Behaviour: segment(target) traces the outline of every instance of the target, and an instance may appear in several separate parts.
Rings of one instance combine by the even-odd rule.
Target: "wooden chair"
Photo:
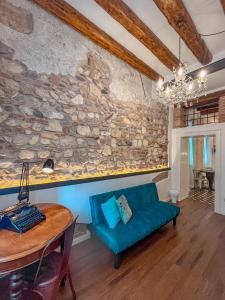
[[[200,171],[199,186],[201,191],[203,188],[207,188],[208,190],[209,185],[208,181],[206,177],[206,173],[202,171],[201,173]]]
[[[0,277],[0,299],[3,300],[8,300],[9,298],[9,281],[8,276],[4,277]]]
[[[60,286],[64,286],[65,279],[68,278],[72,294],[73,299],[76,299],[76,294],[73,285],[68,263],[73,239],[76,219],[73,224],[62,234],[53,238],[46,246],[43,250],[41,257],[39,262],[33,264],[24,269],[24,278],[25,286],[22,297],[23,300],[37,300],[53,300],[57,299],[57,297]],[[56,251],[51,251],[51,248],[55,248],[55,244],[56,245],[60,243],[61,245],[60,253]]]
[[[200,188],[200,172],[196,170],[193,170],[193,177],[194,185],[194,189],[196,189]]]

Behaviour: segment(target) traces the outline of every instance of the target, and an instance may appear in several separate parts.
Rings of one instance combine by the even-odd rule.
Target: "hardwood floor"
[[[172,222],[162,229],[139,243],[124,253],[120,270],[113,270],[113,255],[96,237],[73,247],[70,263],[73,280],[76,290],[78,300],[109,300],[128,300],[196,300],[225,300],[225,216],[215,214],[210,206],[204,205],[199,202],[188,199],[181,202],[181,214],[177,221],[176,229],[172,227]],[[71,299],[68,283],[58,299],[67,300]]]

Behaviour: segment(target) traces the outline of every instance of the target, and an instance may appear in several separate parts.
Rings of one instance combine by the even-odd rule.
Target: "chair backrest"
[[[204,180],[206,177],[206,173],[204,172],[200,172],[200,175],[199,176],[201,180]]]
[[[71,249],[72,245],[75,227],[76,221],[78,217],[78,215],[75,220],[73,222],[65,231],[54,237],[50,240],[44,248],[41,255],[40,259],[34,279],[33,283],[34,287],[37,281],[41,266],[42,266],[43,260],[44,258],[52,252],[52,249],[55,249],[59,244],[61,247],[61,253],[63,258],[62,260],[61,269],[59,273],[59,277],[57,281],[59,282],[61,280],[60,276],[67,267],[69,259]]]
[[[200,172],[199,171],[194,169],[193,171],[194,179],[199,179]]]
[[[73,223],[68,227],[64,234],[64,238],[63,242],[61,246],[61,252],[63,255],[63,259],[61,267],[61,272],[66,269],[68,264],[71,251],[73,240],[74,236],[75,226],[78,216],[77,216]]]
[[[123,195],[127,198],[130,207],[132,211],[138,210],[142,208],[147,207],[153,203],[159,200],[156,185],[155,183],[150,183],[141,185],[118,190],[105,193],[91,196],[90,199],[90,205],[91,209],[92,221],[93,226],[100,224],[105,224],[106,222],[104,216],[102,212],[101,205],[103,203],[113,196],[117,198]]]

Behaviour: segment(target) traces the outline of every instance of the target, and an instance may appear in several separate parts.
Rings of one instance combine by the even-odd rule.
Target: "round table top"
[[[32,263],[32,258],[28,259],[32,256],[32,254],[36,253],[45,247],[49,240],[63,232],[72,224],[74,218],[70,210],[63,206],[58,204],[52,203],[43,203],[37,205],[42,212],[46,215],[46,219],[26,232],[22,234],[7,230],[0,229],[0,273],[20,268],[27,264]],[[27,259],[23,260],[24,258],[28,258]]]

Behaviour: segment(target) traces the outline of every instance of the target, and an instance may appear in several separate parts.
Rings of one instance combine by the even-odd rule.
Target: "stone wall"
[[[0,149],[0,187],[6,187],[18,185],[22,161],[37,161],[32,165],[30,178],[32,183],[40,183],[78,178],[89,176],[96,176],[128,171],[153,168],[167,165],[167,145],[168,111],[159,104],[143,101],[143,93],[139,74],[134,70],[88,41],[89,46],[82,55],[82,61],[74,63],[74,56],[71,56],[71,66],[67,65],[67,72],[62,68],[62,72],[51,72],[56,67],[51,65],[59,58],[59,66],[61,57],[49,58],[48,65],[40,68],[46,59],[46,53],[39,48],[36,54],[39,58],[40,64],[35,68],[30,61],[31,52],[28,51],[26,41],[28,35],[41,38],[42,32],[37,33],[40,23],[49,20],[64,28],[65,37],[68,29],[71,38],[79,37],[78,45],[87,43],[83,37],[52,16],[44,12],[30,1],[21,1],[23,7],[19,10],[15,10],[14,1],[3,1],[8,4],[5,15],[9,14],[8,19],[5,16],[0,27]],[[26,32],[20,27],[20,34],[14,29],[18,27],[6,22],[14,12],[18,12],[15,23],[21,10],[21,19],[26,13],[30,22],[25,22]],[[40,165],[47,157],[52,157],[55,161],[56,169],[54,174],[48,177],[41,173]],[[24,49],[18,49],[13,38],[22,40]],[[132,91],[136,85],[135,98],[129,99],[129,86]],[[129,75],[125,80],[120,80],[120,75],[124,72]],[[144,78],[148,97],[148,86],[152,83]],[[57,41],[51,41],[54,46]],[[116,85],[120,88],[115,90]],[[70,53],[66,53],[67,58]],[[120,68],[116,69],[117,64]]]

